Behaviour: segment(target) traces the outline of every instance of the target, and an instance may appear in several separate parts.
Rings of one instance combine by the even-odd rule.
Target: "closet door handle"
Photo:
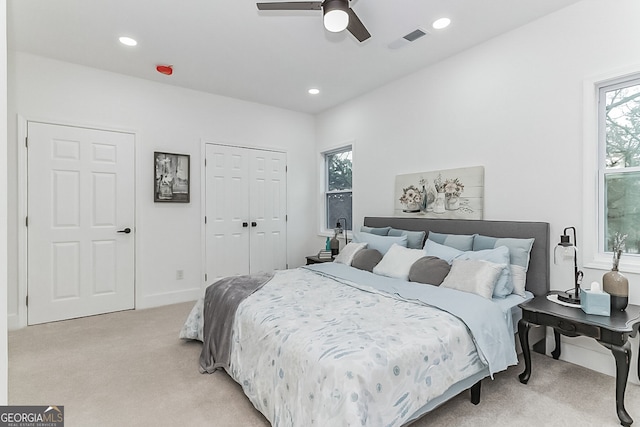
[[[252,220],[251,225],[252,227],[256,227],[257,226],[257,222],[253,221]]]
[[[246,228],[247,226],[248,228],[248,222],[244,222],[243,221],[242,226]]]
[[[122,230],[118,230],[117,233],[123,233],[127,234],[131,233],[131,229],[127,227],[128,228],[126,228]]]

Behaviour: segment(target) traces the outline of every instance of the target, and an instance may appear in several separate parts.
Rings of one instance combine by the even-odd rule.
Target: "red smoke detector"
[[[170,65],[158,65],[156,68],[156,70],[160,73],[167,75],[172,75],[173,71],[172,66]]]

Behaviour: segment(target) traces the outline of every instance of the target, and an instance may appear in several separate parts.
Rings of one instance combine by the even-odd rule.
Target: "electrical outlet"
[[[184,270],[180,269],[178,270],[176,270],[176,279],[178,280],[182,280],[184,277]]]

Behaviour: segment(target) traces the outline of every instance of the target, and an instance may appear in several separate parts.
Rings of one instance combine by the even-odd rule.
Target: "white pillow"
[[[424,251],[420,249],[410,249],[397,244],[393,244],[386,253],[382,259],[373,269],[373,273],[375,274],[406,280],[408,280],[409,273],[412,265],[419,259],[425,256]]]
[[[342,263],[350,266],[356,253],[363,249],[367,247],[367,243],[359,243],[349,242],[337,256],[335,257],[334,262],[338,263]]]
[[[449,288],[467,292],[474,293],[488,299],[491,299],[497,281],[505,266],[482,260],[470,260],[454,259],[449,273],[440,286],[445,288]]]

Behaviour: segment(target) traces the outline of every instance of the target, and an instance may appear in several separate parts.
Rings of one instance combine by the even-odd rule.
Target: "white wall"
[[[17,240],[25,218],[17,218],[18,165],[17,116],[76,125],[85,125],[136,132],[136,270],[136,307],[141,308],[195,299],[200,295],[203,270],[201,259],[201,148],[203,141],[286,150],[289,168],[288,179],[288,260],[290,267],[304,264],[304,255],[316,246],[301,237],[311,235],[315,230],[313,207],[304,200],[314,200],[315,177],[307,172],[315,166],[315,137],[314,118],[308,115],[152,82],[17,52],[9,52],[9,155],[9,289],[8,293],[10,328],[20,326],[25,303],[18,296]],[[191,154],[191,204],[159,204],[153,202],[153,150]],[[184,269],[184,280],[176,280],[176,269]]]
[[[0,405],[8,405],[8,363],[7,330],[7,304],[1,303],[7,294],[7,245],[0,245]],[[0,117],[6,117],[7,111],[7,65],[6,54],[7,50],[6,43],[6,1],[1,1],[0,6]],[[0,198],[0,242],[7,242],[7,175],[0,182],[0,195],[6,195]],[[7,125],[4,120],[0,120],[0,156],[0,170],[7,171]]]
[[[638,53],[640,2],[633,0],[586,0],[506,34],[322,114],[318,118],[317,132],[319,149],[350,139],[357,141],[354,156],[354,220],[357,228],[364,215],[393,215],[393,187],[396,174],[481,165],[485,166],[485,219],[545,221],[551,223],[551,239],[558,238],[565,226],[574,226],[583,233],[583,134],[583,83],[593,76],[640,64]],[[572,360],[613,374],[614,363],[611,354],[589,339],[568,339],[564,355]],[[572,273],[552,265],[551,285],[554,290],[572,288]],[[640,276],[630,274],[630,303],[640,304]],[[585,269],[585,283],[600,279],[605,271]],[[586,347],[599,354],[592,356],[584,351],[571,351],[570,344]],[[591,362],[603,353],[603,361]]]

